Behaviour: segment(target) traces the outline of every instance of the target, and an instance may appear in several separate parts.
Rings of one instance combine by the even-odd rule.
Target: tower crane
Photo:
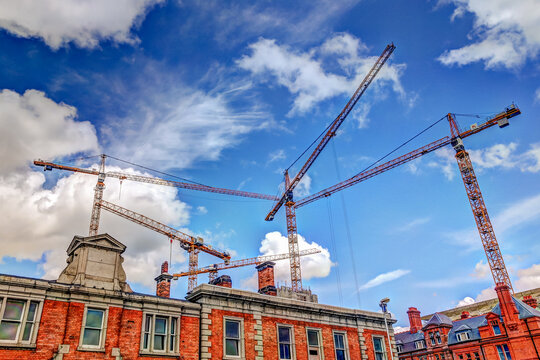
[[[300,182],[309,169],[333,136],[335,136],[337,131],[376,76],[391,55],[395,48],[394,44],[388,44],[384,50],[370,70],[337,118],[329,125],[326,132],[306,162],[301,168],[295,177],[291,181],[287,169],[284,174],[285,182],[285,190],[266,217],[266,221],[272,221],[278,210],[284,205],[286,209],[287,232],[290,257],[291,285],[293,291],[297,292],[302,290],[302,284],[297,232],[295,209],[295,203],[293,197],[293,191]]]
[[[277,197],[270,195],[256,193],[222,188],[218,188],[200,184],[182,182],[178,181],[167,180],[155,177],[146,176],[117,172],[105,172],[105,160],[108,155],[102,154],[100,164],[99,170],[87,169],[64,165],[59,164],[39,159],[34,161],[34,165],[43,167],[45,171],[50,171],[56,169],[98,176],[96,187],[94,189],[94,194],[93,205],[89,230],[89,236],[97,235],[99,227],[100,213],[100,203],[103,197],[103,191],[105,188],[105,177],[119,178],[121,181],[128,180],[152,184],[169,186],[193,190],[223,194],[259,199],[277,201]]]
[[[521,111],[517,106],[512,105],[480,125],[475,124],[468,130],[461,132],[453,114],[446,115],[451,131],[451,136],[446,136],[431,143],[373,168],[360,173],[346,180],[299,200],[293,205],[296,209],[322,198],[328,197],[335,193],[420,157],[448,145],[452,145],[456,153],[455,155],[477,226],[492,274],[496,285],[504,283],[513,291],[512,285],[487,211],[469,155],[466,151],[462,139],[474,135],[495,125],[501,128],[505,127],[509,124],[508,119],[520,115]]]
[[[189,271],[192,272],[198,268],[198,253],[201,251],[219,258],[225,260],[225,264],[229,263],[231,256],[227,251],[221,251],[213,248],[212,246],[204,244],[204,240],[200,237],[195,237],[184,233],[143,215],[101,199],[97,206],[112,213],[141,225],[166,236],[171,240],[176,240],[180,242],[180,247],[189,252]],[[193,289],[197,284],[197,275],[189,275],[188,288]]]
[[[199,274],[208,273],[210,282],[217,277],[217,272],[220,270],[228,269],[252,265],[257,265],[267,261],[275,261],[287,259],[291,256],[288,252],[284,254],[280,254],[254,257],[250,258],[215,264],[196,269],[191,269],[186,272],[177,273],[172,275],[174,279],[187,276],[191,277]],[[313,248],[299,251],[299,256],[305,256],[319,253],[322,251],[316,248]],[[189,287],[188,291],[192,291],[196,285],[196,282],[193,287]],[[191,281],[188,285],[192,286]]]

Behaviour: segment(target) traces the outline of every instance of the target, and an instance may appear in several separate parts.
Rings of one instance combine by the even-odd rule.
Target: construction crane
[[[285,190],[266,217],[266,221],[272,221],[275,215],[280,208],[285,205],[286,211],[287,233],[290,257],[291,285],[292,291],[302,291],[302,283],[297,234],[297,230],[295,210],[295,205],[293,197],[293,191],[300,182],[309,169],[333,136],[335,136],[337,131],[376,76],[396,47],[392,44],[388,44],[384,50],[361,83],[351,98],[337,118],[329,125],[326,132],[306,162],[301,168],[295,177],[291,181],[287,169],[284,174],[285,180]]]
[[[180,242],[180,247],[189,252],[189,260],[188,265],[189,271],[193,271],[197,269],[198,265],[198,255],[201,251],[224,260],[226,265],[232,256],[226,251],[221,251],[213,248],[212,246],[204,244],[204,240],[200,237],[195,237],[184,233],[143,215],[101,199],[97,206],[112,213],[136,223],[169,237],[170,241],[176,240]],[[188,287],[191,289],[195,287],[197,283],[197,275],[189,275]]]
[[[34,161],[34,165],[43,167],[45,171],[50,171],[56,169],[98,176],[97,183],[94,192],[94,197],[89,232],[89,236],[97,235],[99,227],[100,213],[100,209],[99,204],[103,197],[103,191],[105,188],[105,177],[119,178],[121,181],[128,180],[152,184],[169,186],[193,190],[223,194],[274,201],[279,199],[275,196],[250,192],[213,187],[200,184],[191,183],[167,180],[155,177],[146,176],[117,172],[105,172],[105,160],[108,155],[102,154],[100,164],[99,170],[87,169],[63,165],[39,159]]]
[[[208,273],[210,282],[217,277],[217,272],[220,270],[228,269],[252,265],[257,265],[267,261],[275,261],[287,259],[291,256],[288,252],[285,254],[280,254],[256,257],[250,258],[215,264],[197,269],[191,269],[186,272],[177,273],[172,275],[175,280],[181,277],[189,276],[190,277],[200,274]],[[299,251],[299,256],[304,256],[316,254],[322,251],[316,248],[314,248]],[[189,285],[188,291],[192,291],[196,285],[190,282]]]
[[[512,285],[491,223],[488,214],[469,156],[464,147],[462,139],[478,133],[497,124],[501,129],[509,124],[508,119],[521,114],[520,108],[512,104],[503,111],[479,125],[475,124],[468,130],[461,132],[453,114],[446,115],[451,131],[451,136],[444,137],[420,148],[368,170],[360,173],[342,182],[299,200],[294,205],[295,209],[301,207],[320,199],[324,198],[401,165],[448,145],[452,145],[456,152],[456,158],[482,242],[493,277],[496,284],[504,283],[513,291]]]

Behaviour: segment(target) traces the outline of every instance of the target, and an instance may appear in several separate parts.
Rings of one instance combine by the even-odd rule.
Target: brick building
[[[495,288],[498,300],[488,313],[471,316],[468,311],[463,311],[459,319],[453,320],[443,313],[434,313],[428,321],[421,321],[420,311],[413,307],[409,308],[408,312],[410,327],[409,331],[395,334],[398,355],[400,360],[536,360],[540,359],[540,311],[536,310],[537,300],[530,295],[525,296],[523,301],[512,295],[507,285],[501,284]]]
[[[158,296],[134,293],[128,285],[122,265],[125,246],[110,236],[105,234],[89,237],[75,237],[68,248],[67,266],[55,282],[0,274],[0,359],[125,359],[237,359],[285,359],[308,360],[322,359],[371,360],[388,360],[396,353],[392,329],[390,344],[387,339],[383,314],[318,304],[314,295],[306,294],[302,295],[307,301],[281,296],[274,283],[272,262],[259,265],[259,293],[232,288],[231,278],[225,275],[214,280],[212,284],[201,284],[184,299],[170,299],[171,276],[165,263],[156,279]]]

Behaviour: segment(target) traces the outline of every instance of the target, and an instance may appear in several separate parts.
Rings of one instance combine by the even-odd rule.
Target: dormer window
[[[397,345],[397,352],[399,353],[403,351],[403,345]]]
[[[492,328],[494,333],[494,335],[501,335],[501,330],[498,321],[494,320],[495,321],[491,321]]]
[[[417,349],[421,349],[425,348],[425,342],[424,340],[420,340],[415,342],[415,348]]]
[[[470,331],[463,331],[456,333],[456,337],[459,342],[466,341],[466,340],[470,340],[471,336],[470,335]]]
[[[436,345],[435,337],[434,332],[430,332],[429,334],[431,345],[434,345],[432,346]]]
[[[437,344],[441,344],[441,337],[439,331],[436,331],[435,334],[435,338],[437,342]]]

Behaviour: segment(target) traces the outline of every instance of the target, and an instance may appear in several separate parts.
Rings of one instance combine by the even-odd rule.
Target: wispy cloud
[[[273,152],[268,155],[268,163],[271,163],[276,161],[283,160],[286,158],[285,152],[283,149],[279,149]]]
[[[364,290],[375,287],[380,285],[397,279],[409,274],[411,270],[398,269],[393,271],[377,275],[376,277],[370,280],[360,287],[359,290]]]
[[[425,224],[427,223],[432,219],[429,217],[420,217],[422,218],[417,218],[399,227],[394,231],[398,232],[406,232]]]

